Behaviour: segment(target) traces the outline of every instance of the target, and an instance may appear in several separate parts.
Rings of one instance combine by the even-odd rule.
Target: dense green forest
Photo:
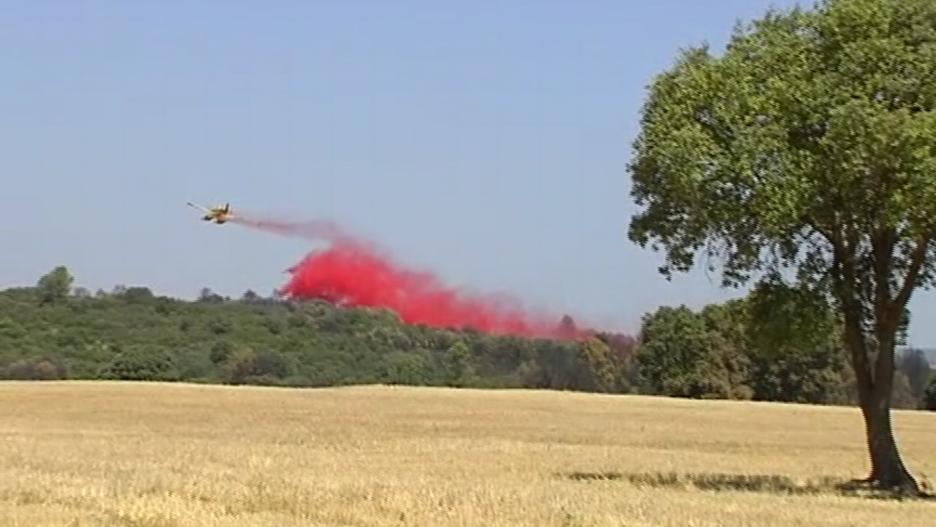
[[[195,302],[154,295],[147,287],[118,287],[93,294],[77,286],[66,268],[60,266],[40,278],[34,287],[13,288],[0,292],[0,379],[116,379],[276,385],[304,387],[370,383],[505,388],[540,388],[618,393],[642,393],[698,398],[728,398],[835,404],[854,404],[853,381],[838,334],[838,323],[833,311],[817,299],[784,285],[760,285],[745,298],[692,310],[684,306],[661,308],[645,316],[638,339],[619,334],[595,332],[576,340],[565,341],[489,335],[468,329],[438,329],[402,324],[392,312],[378,309],[339,308],[324,302],[294,302],[247,292],[239,299],[224,298],[205,288]],[[910,350],[903,352],[893,398],[896,407],[936,409],[936,380],[922,351]],[[556,323],[574,327],[575,322],[567,316]]]

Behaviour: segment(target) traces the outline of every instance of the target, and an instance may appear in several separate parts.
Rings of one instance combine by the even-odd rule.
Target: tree
[[[123,290],[120,296],[124,301],[130,304],[143,304],[148,303],[154,299],[154,295],[148,287],[135,286],[133,287],[128,287]]]
[[[254,370],[253,373],[257,376],[269,376],[274,378],[281,379],[288,377],[293,372],[293,366],[287,357],[280,352],[269,350],[264,350],[256,353],[253,366]]]
[[[715,370],[724,378],[729,389],[728,396],[737,399],[751,399],[754,391],[748,386],[751,368],[748,345],[744,329],[746,320],[745,305],[743,301],[734,300],[723,304],[709,304],[701,310],[700,315],[706,326],[711,351],[710,360]]]
[[[421,354],[402,351],[393,351],[384,358],[384,364],[383,379],[390,384],[418,385],[423,384],[427,381],[429,368],[427,359]]]
[[[746,299],[747,315],[745,329],[753,363],[752,383],[756,399],[808,403],[844,403],[849,401],[851,379],[848,375],[848,362],[841,336],[841,325],[834,311],[822,297],[800,288],[789,287],[783,283],[759,283]]]
[[[693,312],[686,306],[674,307],[661,307],[654,313],[646,315],[643,320],[637,358],[640,375],[645,386],[653,393],[692,398],[748,398],[751,390],[744,385],[744,357],[737,354],[737,350],[726,344],[728,340],[710,325],[713,315],[711,311],[702,314]]]
[[[234,345],[228,340],[219,340],[212,345],[209,354],[209,358],[212,363],[218,365],[225,363],[231,356],[234,353],[235,349]]]
[[[812,10],[771,11],[753,24],[737,27],[723,56],[716,57],[704,46],[685,50],[675,65],[654,81],[642,113],[642,127],[630,168],[633,179],[632,194],[641,210],[632,218],[629,235],[639,246],[665,249],[664,275],[689,271],[702,256],[711,270],[720,267],[725,286],[739,286],[763,276],[784,277],[829,298],[843,319],[843,337],[854,369],[871,464],[868,483],[914,492],[920,489],[900,457],[889,417],[895,368],[895,347],[908,302],[916,289],[933,286],[936,264],[936,98],[936,3],[931,0],[823,0]]]
[[[599,392],[609,393],[617,391],[620,381],[622,368],[620,363],[615,361],[615,357],[611,348],[603,341],[595,337],[590,337],[581,346],[581,352],[583,361],[588,367],[591,379],[590,388]]]
[[[215,293],[208,287],[203,287],[199,293],[199,302],[208,303],[220,303],[224,301],[223,297]]]
[[[41,303],[54,303],[66,299],[70,292],[74,279],[65,266],[58,266],[51,271],[40,278],[37,284],[38,291]]]
[[[448,349],[446,355],[446,363],[449,381],[453,386],[462,387],[469,385],[475,380],[476,375],[471,350],[463,340],[457,340]]]
[[[156,381],[177,380],[177,375],[175,368],[175,360],[171,353],[162,348],[152,345],[133,347],[117,354],[102,370],[101,377],[105,379],[149,381]]]
[[[260,296],[257,293],[250,289],[247,289],[243,294],[240,301],[247,303],[252,303],[260,300]]]

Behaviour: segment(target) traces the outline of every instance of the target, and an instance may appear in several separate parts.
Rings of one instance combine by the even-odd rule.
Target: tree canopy
[[[44,303],[51,303],[64,300],[69,294],[74,280],[65,266],[58,266],[48,273],[44,275],[38,280],[37,287],[41,301]]]

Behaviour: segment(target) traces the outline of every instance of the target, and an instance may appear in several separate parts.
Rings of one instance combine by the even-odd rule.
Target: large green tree
[[[730,331],[726,331],[725,321],[730,319],[729,309],[722,306],[708,306],[700,313],[695,313],[685,306],[674,307],[661,307],[656,312],[643,316],[637,359],[641,379],[646,389],[653,393],[692,398],[734,398],[747,399],[751,397],[751,389],[744,383],[748,367],[747,360]]]
[[[753,365],[752,383],[757,399],[809,403],[848,403],[851,381],[847,357],[843,348],[841,322],[824,298],[809,291],[779,283],[761,282],[746,299],[747,317],[744,327]]]
[[[828,297],[842,315],[845,341],[856,377],[871,463],[868,483],[919,491],[899,454],[890,419],[896,336],[913,290],[933,285],[936,268],[936,22],[936,3],[931,0],[824,0],[810,10],[771,11],[753,23],[737,27],[724,53],[716,56],[705,46],[685,50],[673,67],[656,78],[642,113],[642,126],[631,167],[632,193],[641,209],[631,220],[630,239],[643,246],[666,250],[663,274],[688,271],[702,258],[711,268],[720,267],[725,285],[738,286],[765,276],[781,276]]]

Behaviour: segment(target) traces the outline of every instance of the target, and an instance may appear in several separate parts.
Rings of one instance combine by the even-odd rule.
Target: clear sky
[[[201,223],[184,202],[230,201],[234,207],[310,219],[332,218],[384,246],[403,264],[434,271],[445,281],[480,292],[511,292],[529,304],[636,330],[640,315],[663,304],[699,305],[737,295],[701,272],[668,282],[655,272],[662,257],[629,243],[625,234],[633,207],[626,168],[648,82],[671,64],[680,48],[708,41],[717,49],[723,46],[736,20],[760,16],[769,5],[789,6],[794,0],[419,2],[340,1],[204,2],[4,2],[0,10],[0,248],[0,287],[30,284],[55,265],[66,264],[84,287],[110,289],[116,284],[149,286],[157,293],[192,298],[203,285],[233,297],[250,288],[265,294],[284,284],[284,271],[312,248],[307,242]],[[914,344],[936,344],[936,331],[922,321],[936,304],[929,294],[915,299]]]

